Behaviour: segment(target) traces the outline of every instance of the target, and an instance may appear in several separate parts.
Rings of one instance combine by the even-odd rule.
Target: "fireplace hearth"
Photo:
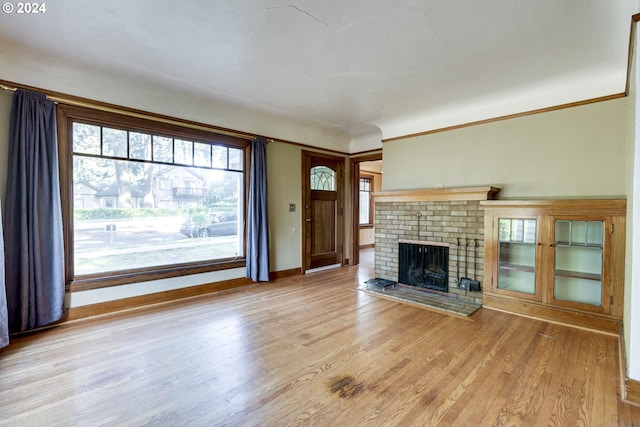
[[[449,276],[448,272],[449,266],[449,249],[448,244],[444,243],[424,242],[399,242],[399,259],[398,282],[402,284],[443,292],[449,292]]]

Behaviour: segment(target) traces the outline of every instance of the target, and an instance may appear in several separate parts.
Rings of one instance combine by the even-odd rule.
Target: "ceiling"
[[[361,162],[359,163],[361,172],[370,172],[375,173],[382,174],[382,160],[377,160],[375,161],[371,161]]]
[[[99,70],[121,79],[143,79],[161,88],[169,88],[258,115],[343,135],[346,152],[378,148],[381,140],[494,117],[620,93],[625,90],[631,16],[638,10],[638,0],[322,0],[240,0],[216,1],[194,0],[114,0],[108,1],[58,0],[46,3],[46,13],[37,15],[0,14],[0,54],[12,56],[26,50],[52,61],[63,61],[89,73]]]

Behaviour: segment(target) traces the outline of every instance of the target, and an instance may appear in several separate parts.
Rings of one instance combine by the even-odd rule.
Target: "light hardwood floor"
[[[595,426],[640,425],[640,408],[621,403],[617,338],[484,309],[467,320],[383,299],[355,289],[360,282],[372,276],[369,268],[347,267],[248,287],[236,292],[202,297],[69,324],[16,339],[0,353],[0,425],[31,426],[130,426],[147,425],[170,426],[257,425],[261,426],[308,425],[331,426],[486,425]]]

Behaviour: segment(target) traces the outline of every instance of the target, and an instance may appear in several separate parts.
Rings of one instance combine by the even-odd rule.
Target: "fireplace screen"
[[[441,246],[410,243],[399,243],[399,265],[398,282],[403,284],[441,291],[448,292],[448,277],[449,255],[449,248],[445,246]]]

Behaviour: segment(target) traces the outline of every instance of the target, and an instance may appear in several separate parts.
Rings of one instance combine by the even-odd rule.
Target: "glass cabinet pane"
[[[587,240],[586,242],[588,246],[598,246],[603,247],[603,235],[604,225],[602,221],[587,221]]]
[[[604,221],[574,221],[560,220],[555,222],[556,239],[555,254],[554,297],[557,299],[599,306],[602,306],[602,286]]]
[[[535,294],[536,288],[536,269],[535,265],[536,259],[536,230],[537,224],[536,220],[526,219],[503,218],[499,219],[498,270],[498,288],[513,291],[531,294]]]

